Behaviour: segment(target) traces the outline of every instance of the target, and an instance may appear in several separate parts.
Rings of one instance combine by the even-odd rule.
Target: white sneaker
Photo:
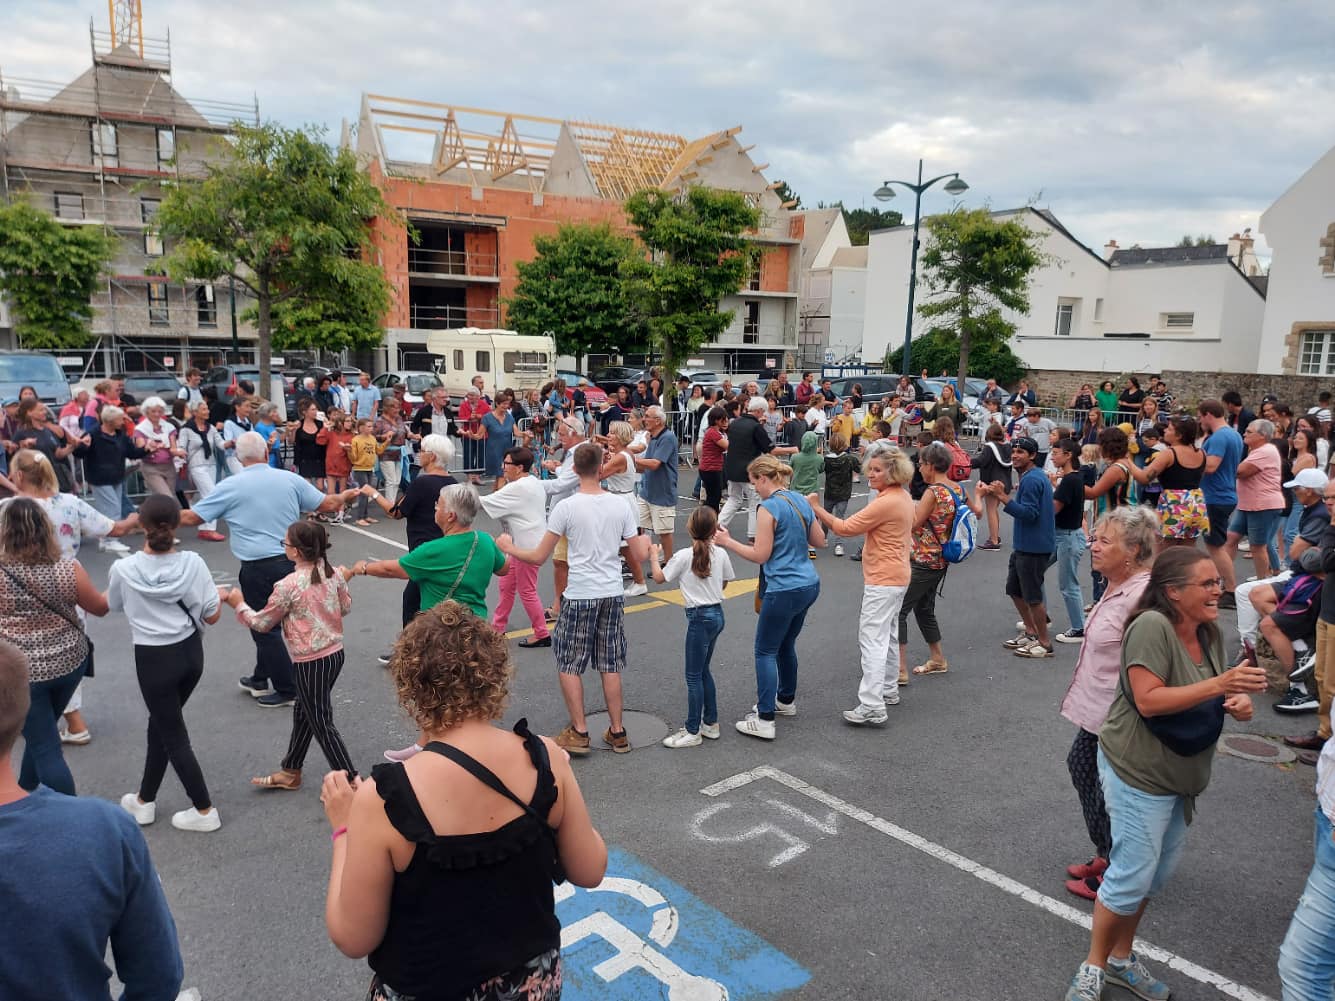
[[[721,734],[719,723],[713,724],[702,724],[700,730],[700,736],[706,739],[715,740],[719,739]]]
[[[736,729],[742,734],[765,740],[774,740],[776,736],[775,722],[771,720],[765,720],[753,713],[736,723]]]
[[[100,552],[127,553],[130,551],[130,547],[114,538],[107,537],[99,540],[98,547]]]
[[[155,802],[141,803],[136,793],[131,792],[121,797],[120,804],[136,821],[141,826],[149,826],[155,821]]]
[[[1017,650],[1032,643],[1037,641],[1036,637],[1026,633],[1022,627],[1016,637],[1009,640],[1003,641],[1003,647],[1013,650]]]
[[[85,745],[91,742],[92,737],[90,730],[86,729],[76,732],[71,731],[63,728],[60,732],[60,740],[62,744],[79,745]]]
[[[701,734],[693,733],[683,728],[663,738],[662,742],[663,746],[674,749],[698,746],[703,742]]]
[[[208,814],[201,814],[196,808],[192,807],[174,814],[171,820],[172,826],[180,830],[206,833],[218,830],[221,826],[219,812],[216,807],[212,808]]]
[[[870,709],[860,704],[853,709],[841,713],[846,722],[856,726],[875,725],[884,725],[888,720],[888,716],[884,709]]]
[[[844,547],[840,544],[836,544],[834,548],[834,557],[840,557],[844,556]]]
[[[776,699],[775,706],[776,715],[789,717],[793,717],[797,715],[795,701],[790,703],[785,703]],[[758,705],[753,705],[751,714],[758,715]]]
[[[625,588],[623,593],[626,598],[642,596],[648,593],[647,584],[639,583],[632,583]]]
[[[888,691],[883,694],[883,701],[886,706],[895,706],[899,705],[901,701],[901,697],[899,692],[896,690],[892,692]]]

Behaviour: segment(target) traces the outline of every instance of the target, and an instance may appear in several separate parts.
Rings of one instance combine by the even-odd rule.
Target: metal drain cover
[[[669,731],[669,725],[657,717],[643,711],[625,710],[623,714],[623,724],[628,734],[632,751],[657,745]],[[602,736],[610,724],[606,710],[588,714],[586,723],[590,736],[592,748],[607,751],[612,751],[602,740]]]
[[[1273,764],[1282,764],[1292,762],[1297,758],[1295,752],[1278,741],[1256,736],[1243,734],[1233,734],[1222,737],[1218,743],[1218,749],[1223,752],[1245,760]]]

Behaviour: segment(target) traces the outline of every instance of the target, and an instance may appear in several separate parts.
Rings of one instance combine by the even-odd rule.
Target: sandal
[[[905,668],[901,667],[898,674],[898,685],[902,686],[910,684],[910,677],[908,672]]]
[[[301,787],[301,773],[282,769],[272,774],[251,778],[251,784],[261,788],[294,791]]]
[[[946,673],[948,672],[948,662],[932,660],[928,661],[913,668],[913,674],[922,676],[923,675]]]
[[[358,526],[363,526],[361,527],[369,526],[375,524],[375,522],[369,519],[359,519],[354,523]]]

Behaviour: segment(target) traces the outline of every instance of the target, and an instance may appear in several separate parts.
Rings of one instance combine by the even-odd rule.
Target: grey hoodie
[[[108,600],[111,610],[124,610],[130,625],[135,645],[167,646],[188,638],[196,628],[203,629],[203,617],[212,615],[219,609],[219,597],[211,573],[198,553],[187,551],[157,555],[141,552],[112,563],[109,576]],[[178,603],[183,603],[188,611],[182,609]]]

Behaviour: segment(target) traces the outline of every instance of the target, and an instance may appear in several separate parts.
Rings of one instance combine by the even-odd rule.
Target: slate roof
[[[1228,258],[1228,244],[1214,244],[1205,246],[1119,249],[1114,251],[1109,261],[1111,266],[1171,263],[1189,261],[1223,260]]]

